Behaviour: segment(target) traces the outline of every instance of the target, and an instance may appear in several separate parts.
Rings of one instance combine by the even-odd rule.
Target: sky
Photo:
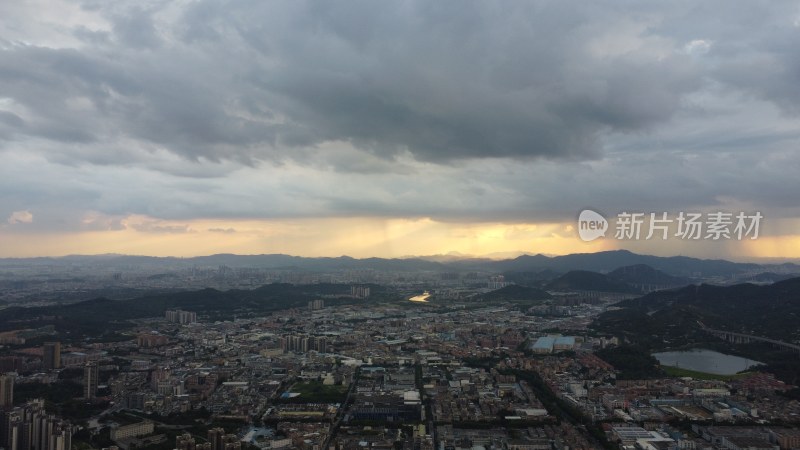
[[[185,256],[219,253],[284,253],[303,256],[397,257],[455,252],[472,255],[561,254],[623,248],[642,253],[736,259],[800,257],[800,5],[786,1],[629,2],[625,1],[315,1],[211,0],[177,1],[34,0],[0,3],[0,258],[108,253]],[[682,212],[763,214],[757,239],[680,239],[671,228],[669,239],[616,239],[614,218],[624,212],[667,213],[672,219]],[[586,208],[613,220],[607,236],[588,242],[579,239],[577,217]]]

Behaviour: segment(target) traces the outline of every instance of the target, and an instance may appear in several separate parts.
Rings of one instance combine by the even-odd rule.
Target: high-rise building
[[[165,313],[166,320],[170,322],[183,324],[196,323],[197,321],[197,316],[196,312],[187,311],[179,310],[167,310]]]
[[[172,372],[169,367],[158,367],[152,371],[150,375],[151,381],[150,383],[153,390],[157,390],[158,384],[163,381],[167,381],[171,378]]]
[[[0,359],[0,372],[18,372],[22,371],[23,367],[23,358],[16,356],[2,356]]]
[[[219,428],[213,428],[208,430],[207,435],[208,441],[211,445],[211,450],[223,450],[223,439],[225,435],[225,429],[217,427]]]
[[[315,310],[319,310],[324,308],[324,300],[320,299],[315,299],[317,300],[313,300],[308,303],[308,309],[313,311]]]
[[[99,368],[97,362],[89,362],[84,368],[84,399],[94,399],[97,393],[99,373]]]
[[[223,437],[222,441],[222,447],[218,450],[241,450],[241,441],[236,434],[228,434]]]
[[[327,339],[324,337],[314,337],[313,340],[313,349],[318,352],[321,353],[326,353],[327,351]]]
[[[176,444],[175,448],[178,450],[211,450],[213,445],[209,442],[203,443],[197,443],[192,435],[188,433],[184,433],[184,434],[176,437]]]
[[[13,396],[15,376],[7,374],[0,376],[0,407],[9,407],[13,406]]]
[[[300,353],[305,353],[308,351],[308,347],[309,341],[307,336],[296,335],[292,335],[288,337],[288,350]]]
[[[328,351],[326,338],[321,336],[293,335],[288,335],[278,338],[282,350],[286,353],[289,352],[306,353],[311,350],[313,350],[321,353],[325,353]]]
[[[18,450],[19,448],[18,444],[23,433],[23,427],[24,411],[20,408],[15,408],[2,411],[2,426],[0,430],[0,442],[6,449],[13,450]]]
[[[500,289],[510,285],[511,283],[506,281],[503,275],[493,276],[489,277],[487,284],[487,288],[494,290]]]
[[[57,369],[61,367],[61,346],[60,342],[45,342],[43,346],[43,368],[47,370],[53,369]]]
[[[351,296],[355,298],[368,298],[370,295],[370,286],[351,286]]]
[[[175,448],[178,450],[195,450],[196,442],[190,433],[185,433],[176,437],[176,443]]]
[[[0,414],[0,445],[9,450],[71,450],[72,426],[59,418],[46,413],[44,407],[44,400],[33,400],[20,407],[3,410]]]

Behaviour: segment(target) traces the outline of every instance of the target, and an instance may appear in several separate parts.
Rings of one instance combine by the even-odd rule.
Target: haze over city
[[[642,253],[737,259],[800,257],[798,151],[800,92],[798,86],[800,11],[796,3],[671,2],[667,4],[621,4],[613,2],[267,2],[245,1],[147,2],[58,1],[4,2],[0,7],[0,257],[111,253],[187,256],[221,253],[282,253],[305,256],[397,257],[455,252],[480,256],[505,252],[559,254],[624,248]],[[764,215],[758,240],[580,241],[575,230],[577,214],[587,207],[611,216],[624,212],[760,212]]]

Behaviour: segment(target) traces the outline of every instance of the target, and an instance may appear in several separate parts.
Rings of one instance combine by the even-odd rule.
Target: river
[[[425,293],[409,298],[409,301],[416,302],[428,302],[428,298],[432,295],[427,291],[423,292]]]

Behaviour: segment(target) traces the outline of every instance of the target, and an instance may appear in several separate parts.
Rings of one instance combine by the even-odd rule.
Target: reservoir
[[[694,349],[690,350],[655,353],[653,355],[660,363],[661,365],[677,367],[690,370],[721,375],[731,375],[745,370],[750,366],[762,364],[761,362],[736,356],[729,355],[706,349]]]

